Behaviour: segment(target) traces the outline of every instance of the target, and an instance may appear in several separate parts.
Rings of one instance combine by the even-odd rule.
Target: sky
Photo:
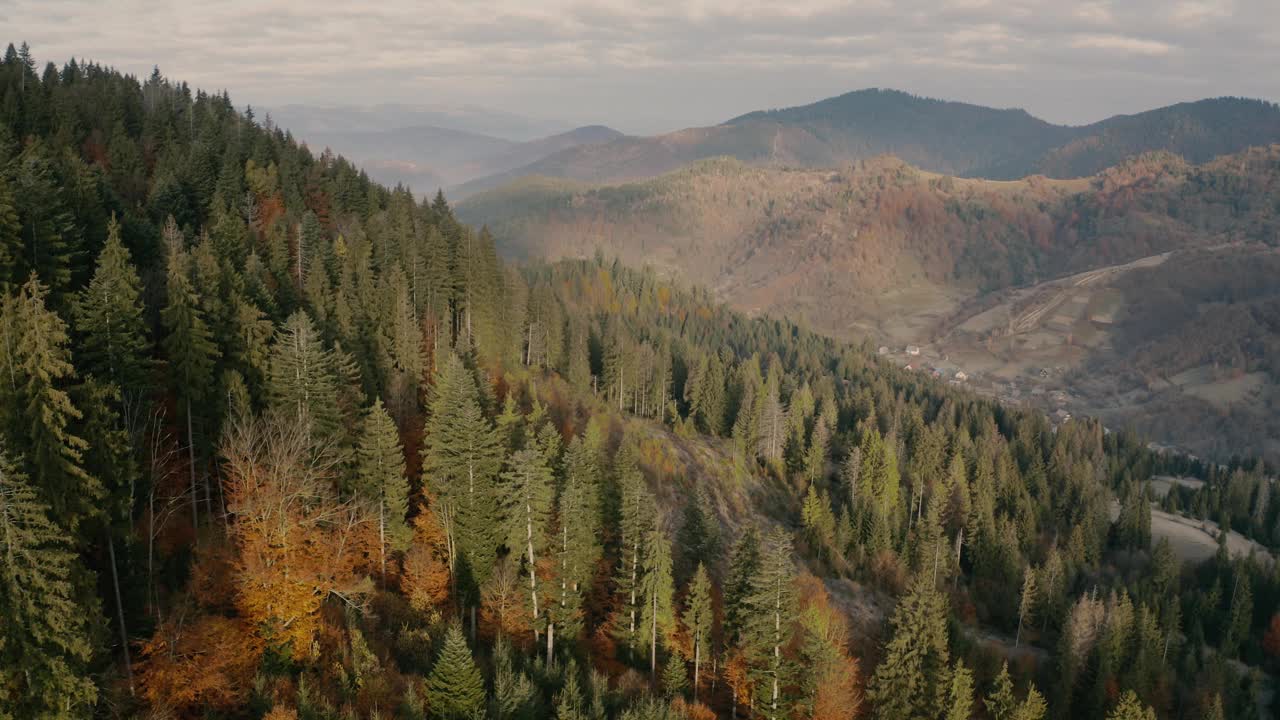
[[[643,0],[638,2],[558,0],[383,0],[366,9],[346,0],[203,0],[0,0],[0,24],[15,43],[26,40],[39,63],[82,57],[144,76],[156,65],[165,75],[207,90],[227,89],[238,106],[409,104],[436,107],[480,106],[573,126],[598,123],[641,135],[717,123],[748,111],[802,104],[865,87],[895,88],[921,95],[1001,107],[1020,107],[1053,122],[1078,124],[1201,97],[1231,95],[1280,99],[1280,0]]]

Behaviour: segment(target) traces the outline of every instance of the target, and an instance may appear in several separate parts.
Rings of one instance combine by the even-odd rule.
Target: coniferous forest
[[[1262,464],[1213,465],[1149,451],[1144,440],[1081,418],[1054,427],[1041,414],[1008,408],[880,361],[868,347],[832,341],[777,318],[745,318],[692,289],[606,258],[517,266],[500,260],[489,232],[459,224],[442,194],[424,203],[409,189],[380,187],[345,159],[307,148],[266,118],[156,73],[142,80],[90,62],[38,65],[26,46],[9,46],[0,67],[0,718],[507,719],[834,718],[993,720],[1270,717],[1270,678],[1280,664],[1280,568],[1267,553],[1231,554],[1225,541],[1209,560],[1184,563],[1167,540],[1152,540],[1153,475],[1199,477],[1204,485],[1173,488],[1161,501],[1165,510],[1234,530],[1270,549],[1280,546],[1280,502]]]

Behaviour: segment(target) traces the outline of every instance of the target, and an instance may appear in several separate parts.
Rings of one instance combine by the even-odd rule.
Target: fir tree
[[[484,709],[485,697],[484,681],[479,669],[476,665],[459,625],[451,624],[446,632],[443,647],[428,678],[428,704],[432,718],[443,720],[471,720]]]
[[[96,610],[78,604],[74,582],[77,561],[65,533],[49,521],[49,506],[39,500],[26,478],[8,457],[0,441],[0,615],[5,619],[0,625],[0,707],[18,717],[53,718],[90,717],[99,693],[88,673],[93,655],[88,622]]]
[[[272,405],[310,428],[311,434],[315,440],[341,438],[342,416],[338,402],[338,382],[333,355],[324,346],[320,336],[306,311],[299,310],[290,315],[278,332],[270,350],[268,390]],[[345,442],[339,439],[338,451],[345,456]]]
[[[1013,683],[1008,670],[1008,663],[1004,662],[1000,672],[994,681],[991,694],[985,700],[985,705],[988,712],[994,720],[1012,720],[1017,705],[1014,693]]]

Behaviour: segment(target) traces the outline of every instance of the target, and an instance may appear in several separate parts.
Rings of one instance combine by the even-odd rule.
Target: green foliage
[[[0,628],[0,704],[18,717],[49,719],[89,716],[99,696],[89,672],[94,654],[88,620],[77,586],[77,561],[66,533],[49,520],[49,506],[40,500],[28,480],[6,454],[4,444],[0,443],[0,588],[0,614],[6,619]]]
[[[484,681],[463,636],[460,626],[453,623],[446,632],[443,647],[428,679],[428,705],[432,717],[444,720],[470,720],[483,710],[485,699]]]
[[[408,550],[412,534],[407,524],[409,486],[405,473],[405,462],[396,426],[379,398],[366,412],[356,452],[356,465],[353,490],[355,495],[377,507],[383,546],[396,551]]]
[[[949,648],[947,625],[947,602],[945,596],[933,586],[928,575],[921,575],[914,583],[912,588],[900,601],[890,621],[893,634],[884,651],[884,657],[871,679],[867,693],[878,718],[932,718],[939,707],[946,707]]]

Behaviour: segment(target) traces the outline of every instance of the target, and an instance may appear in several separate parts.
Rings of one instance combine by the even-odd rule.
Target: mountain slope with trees
[[[865,348],[819,336],[779,318],[748,319],[696,291],[602,258],[516,268],[499,261],[490,234],[461,225],[442,196],[429,203],[373,183],[343,159],[319,155],[216,97],[154,75],[143,81],[89,62],[36,68],[26,47],[7,49],[0,76],[0,539],[0,712],[13,717],[453,718],[968,717],[982,709],[993,718],[1184,716],[1252,713],[1257,681],[1235,664],[1275,669],[1280,623],[1271,616],[1280,586],[1267,563],[1226,554],[1183,568],[1165,544],[1151,544],[1147,485],[1153,473],[1199,474],[1206,484],[1176,501],[1274,545],[1280,505],[1262,466],[1207,467],[1147,452],[1137,439],[1082,420],[1053,429],[1041,415],[1006,408],[882,363]],[[848,607],[860,594],[887,598],[892,620],[864,619],[854,633]],[[1036,649],[1029,656],[971,640],[978,629]]]

